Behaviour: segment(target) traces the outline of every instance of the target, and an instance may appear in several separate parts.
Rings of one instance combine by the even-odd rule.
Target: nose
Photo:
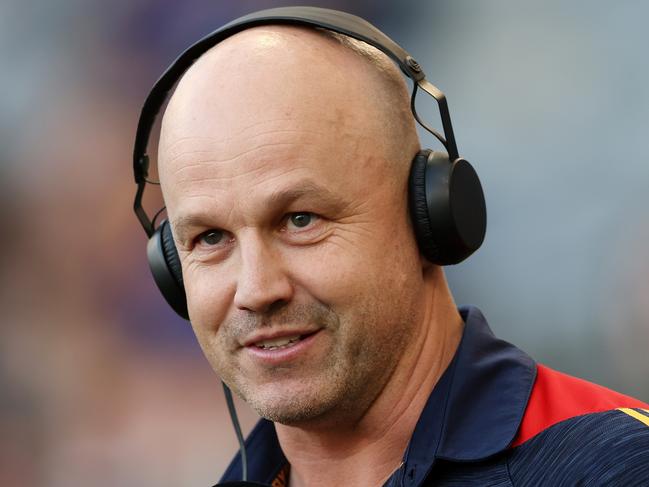
[[[289,277],[286,273],[281,259],[267,245],[260,237],[253,237],[240,244],[240,267],[234,299],[234,304],[238,309],[256,312],[266,312],[274,305],[289,302],[293,295],[293,286]]]

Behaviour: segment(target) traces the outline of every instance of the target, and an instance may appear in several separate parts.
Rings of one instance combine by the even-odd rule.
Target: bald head
[[[245,30],[225,40],[205,53],[182,77],[164,115],[160,143],[161,150],[160,163],[163,176],[166,163],[184,150],[181,146],[204,137],[221,139],[224,145],[233,137],[244,136],[251,124],[290,118],[301,127],[310,126],[314,120],[336,126],[342,132],[354,126],[362,128],[362,139],[357,143],[369,145],[395,168],[402,177],[406,177],[410,161],[420,146],[409,105],[409,96],[405,81],[394,63],[382,52],[362,42],[324,30],[290,26],[263,26]]]

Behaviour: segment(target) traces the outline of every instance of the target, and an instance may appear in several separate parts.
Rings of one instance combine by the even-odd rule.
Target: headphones
[[[134,176],[137,188],[134,204],[134,210],[149,239],[147,246],[148,261],[155,281],[166,300],[181,317],[188,319],[187,305],[180,262],[168,220],[163,220],[157,228],[155,222],[159,212],[151,220],[141,205],[146,183],[156,183],[148,180],[149,157],[147,147],[153,125],[172,88],[188,68],[205,52],[223,40],[250,27],[271,24],[283,24],[319,27],[366,42],[389,56],[412,81],[411,110],[416,121],[443,144],[447,152],[423,150],[416,154],[411,164],[408,193],[410,214],[419,250],[426,259],[437,265],[449,265],[461,262],[478,249],[483,242],[486,230],[486,206],[480,181],[473,167],[464,159],[459,157],[445,95],[428,81],[420,65],[402,48],[368,22],[353,15],[333,10],[313,7],[284,7],[260,11],[238,18],[203,38],[185,50],[162,75],[154,85],[142,108],[137,129],[133,157]],[[416,112],[415,99],[418,89],[423,90],[437,101],[443,129],[443,136],[423,122]]]

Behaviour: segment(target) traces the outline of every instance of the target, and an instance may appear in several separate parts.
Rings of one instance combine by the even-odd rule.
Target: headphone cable
[[[246,483],[248,470],[247,465],[247,458],[244,440],[239,421],[237,415],[231,391],[223,381],[222,383],[224,392],[229,413],[239,445],[241,461],[242,461],[242,480]]]

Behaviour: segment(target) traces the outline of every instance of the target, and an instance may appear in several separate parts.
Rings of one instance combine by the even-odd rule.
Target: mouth
[[[250,359],[259,366],[266,367],[274,367],[288,364],[303,357],[313,352],[316,343],[321,343],[322,338],[317,338],[323,335],[320,329],[301,332],[296,331],[281,334],[275,333],[262,336],[253,337],[244,347],[247,352]]]
[[[266,350],[270,351],[288,348],[314,334],[315,332],[310,333],[290,335],[260,340],[248,345],[262,350]]]

